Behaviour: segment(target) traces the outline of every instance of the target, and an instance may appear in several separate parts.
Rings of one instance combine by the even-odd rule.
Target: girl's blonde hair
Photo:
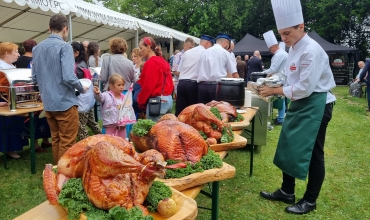
[[[108,80],[109,85],[108,90],[110,90],[109,86],[110,88],[110,86],[115,84],[115,83],[120,80],[124,83],[122,84],[125,84],[125,81],[122,76],[116,73],[115,73],[111,75]]]

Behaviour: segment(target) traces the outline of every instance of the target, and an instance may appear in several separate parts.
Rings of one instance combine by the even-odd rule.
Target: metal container
[[[244,104],[245,94],[244,89],[245,91],[245,84],[244,79],[238,78],[221,78],[221,81],[217,82],[216,93],[215,101],[224,101],[228,102],[236,108],[242,108]]]
[[[27,68],[17,68],[12,69],[8,69],[0,70],[0,97],[7,101],[9,105],[10,111],[16,111],[16,104],[26,102],[36,102],[39,97],[39,93],[38,86],[32,82],[32,74],[31,69]]]

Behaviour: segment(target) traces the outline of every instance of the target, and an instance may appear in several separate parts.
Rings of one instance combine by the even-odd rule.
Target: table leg
[[[250,160],[250,176],[252,176],[253,172],[253,165],[254,149],[254,140],[255,124],[255,117],[253,117],[252,122],[251,138],[251,145]]]
[[[5,132],[5,128],[4,117],[6,116],[1,116],[1,126],[2,142],[3,155],[4,165],[4,169],[7,169],[7,158],[6,151],[7,153],[6,144],[6,136],[7,136]]]
[[[31,160],[31,173],[34,174],[36,173],[35,162],[35,134],[34,117],[34,112],[30,112],[29,114],[30,120],[30,125],[29,129],[30,135],[30,142]]]
[[[211,219],[214,220],[218,220],[219,206],[219,181],[217,181],[212,183],[212,215]]]

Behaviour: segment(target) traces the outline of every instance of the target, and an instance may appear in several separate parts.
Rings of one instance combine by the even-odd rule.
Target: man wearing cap
[[[324,145],[327,125],[331,119],[333,104],[336,99],[334,95],[330,93],[330,89],[334,88],[335,84],[332,72],[330,68],[328,56],[319,44],[307,35],[304,31],[304,24],[301,5],[299,0],[272,0],[271,2],[279,34],[286,45],[290,48],[286,66],[287,84],[282,87],[276,88],[264,87],[260,88],[261,95],[268,96],[276,94],[283,95],[292,100],[285,119],[280,135],[273,163],[283,171],[283,178],[281,188],[272,193],[261,191],[260,194],[263,198],[276,201],[282,201],[293,205],[286,207],[287,212],[295,214],[304,214],[316,209],[316,201],[319,195],[325,176],[324,153]],[[308,174],[308,181],[305,193],[302,199],[295,203],[295,178],[305,180]]]
[[[270,51],[274,55],[271,60],[271,64],[270,68],[262,72],[268,75],[266,76],[269,77],[276,73],[284,73],[284,70],[288,56],[288,53],[284,50],[280,48],[277,40],[276,39],[275,35],[272,30],[269,31],[263,34],[263,36],[268,47]],[[285,99],[282,104],[282,108],[278,110],[278,116],[274,123],[276,125],[281,125],[284,121],[286,105],[285,104]]]
[[[196,69],[199,60],[202,53],[207,49],[213,46],[214,42],[214,38],[208,35],[201,35],[200,45],[187,51],[182,57],[178,68],[179,76],[179,82],[177,87],[177,91],[176,110],[175,115],[178,116],[184,108],[194,104],[198,103],[198,89]]]
[[[230,46],[231,36],[227,34],[220,33],[217,37],[216,44],[202,53],[199,61],[197,65],[197,69],[198,95],[198,102],[205,104],[215,99],[216,95],[216,90],[217,82],[223,78],[230,77],[239,78],[236,67],[230,58],[230,53],[226,50],[228,50]]]

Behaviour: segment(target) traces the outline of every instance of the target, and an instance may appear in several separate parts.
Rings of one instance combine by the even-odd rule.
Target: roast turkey
[[[217,140],[221,139],[222,134],[221,132],[224,126],[224,122],[223,122],[216,117],[210,110],[211,107],[203,104],[195,104],[185,108],[178,116],[178,120],[181,122],[188,124],[195,128],[196,130],[204,132],[205,135],[209,138],[214,138]]]
[[[47,164],[44,171],[44,177],[43,182],[47,197],[51,204],[58,205],[58,195],[63,185],[68,178],[82,178],[83,186],[86,193],[90,201],[97,207],[101,209],[107,210],[115,206],[130,208],[134,206],[138,206],[142,209],[146,210],[142,205],[148,193],[150,187],[153,181],[157,177],[163,177],[165,173],[165,162],[162,154],[155,150],[149,150],[140,155],[136,152],[133,146],[124,139],[119,137],[107,135],[95,135],[87,138],[77,143],[68,150],[62,157],[58,163],[58,174],[56,175],[52,169],[52,164]]]
[[[237,116],[237,112],[235,107],[230,104],[230,103],[222,101],[216,101],[214,100],[210,102],[205,105],[212,107],[216,107],[219,111],[221,115],[222,119],[222,121],[227,122],[233,122]]]
[[[198,131],[191,126],[176,120],[171,120],[171,116],[169,120],[161,120],[154,125],[144,137],[139,137],[131,133],[130,138],[136,147],[141,151],[145,151],[150,149],[154,149],[161,153],[166,160],[170,159],[184,162],[189,161],[194,163],[199,161],[203,156],[207,154],[208,150],[208,145],[206,141],[201,136]]]

